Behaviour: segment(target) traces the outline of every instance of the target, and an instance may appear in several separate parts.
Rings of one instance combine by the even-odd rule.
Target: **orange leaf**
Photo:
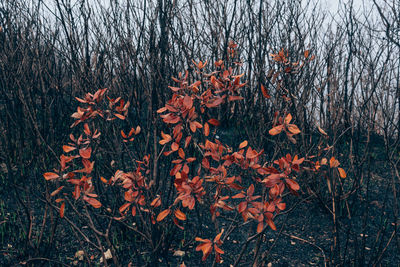
[[[45,174],[43,175],[46,180],[51,180],[61,177],[57,174],[52,172],[45,172],[47,173],[43,173]]]
[[[76,149],[76,147],[67,145],[63,145],[63,150],[66,154],[67,153]]]
[[[211,253],[212,249],[212,243],[210,242],[206,242],[201,244],[196,247],[196,251],[200,251],[200,249],[203,253],[202,261],[204,261],[208,256]]]
[[[284,120],[285,125],[286,124],[289,124],[292,119],[292,115],[290,113],[288,114],[287,115]]]
[[[277,230],[276,226],[273,221],[268,219],[267,222],[269,226],[270,226],[272,230],[276,231]]]
[[[224,229],[222,229],[220,233],[214,238],[214,243],[219,242],[221,237],[224,232]]]
[[[309,50],[305,50],[307,51],[304,51],[304,57],[307,59],[309,56]]]
[[[232,101],[243,100],[244,98],[240,96],[234,96],[230,95],[228,98],[229,101]]]
[[[241,142],[239,146],[239,149],[241,149],[247,146],[248,145],[248,141],[246,140],[242,142]]]
[[[150,205],[154,207],[157,207],[161,205],[161,200],[160,196],[157,196],[151,203]]]
[[[187,95],[186,95],[183,100],[183,105],[184,105],[186,109],[191,109],[193,105],[193,101],[191,97]]]
[[[91,134],[91,132],[87,123],[85,123],[84,126],[84,131],[87,136],[90,136]]]
[[[290,188],[291,189],[295,191],[297,191],[301,188],[300,187],[297,182],[291,179],[285,179],[285,180],[287,184]]]
[[[59,193],[64,187],[65,186],[60,186],[60,187],[53,191],[50,195],[52,197]]]
[[[220,254],[224,254],[224,251],[219,248],[216,244],[214,244],[214,248],[216,252]]]
[[[167,143],[172,140],[172,137],[170,135],[166,134],[162,131],[161,130],[161,134],[163,139],[158,142],[162,145],[163,145]]]
[[[293,124],[288,124],[287,127],[289,131],[290,132],[295,135],[295,134],[299,134],[301,132],[297,126]]]
[[[257,233],[258,233],[262,232],[263,228],[264,227],[263,222],[260,222],[257,226]]]
[[[65,203],[64,201],[61,205],[60,209],[59,213],[60,211],[60,217],[63,218],[64,216],[65,207]]]
[[[330,166],[331,168],[335,168],[339,166],[339,164],[340,164],[338,160],[337,160],[333,157],[331,157],[330,162]]]
[[[209,119],[208,122],[209,123],[214,126],[219,126],[220,124],[220,122],[216,119]]]
[[[183,159],[185,159],[185,153],[182,148],[179,148],[178,152],[179,156]]]
[[[179,149],[179,145],[175,142],[174,141],[171,145],[171,150],[173,151],[177,151]]]
[[[128,202],[129,203],[126,203],[119,208],[119,212],[122,213],[128,208],[130,208],[128,207],[132,204]]]
[[[346,178],[347,176],[345,170],[339,167],[338,170],[341,178]]]
[[[283,129],[283,125],[279,125],[277,126],[276,126],[269,130],[269,134],[274,136],[275,135],[280,134]]]
[[[204,132],[204,135],[207,136],[208,136],[210,132],[209,125],[207,122],[204,124],[204,130],[203,128]]]
[[[160,213],[159,214],[156,219],[159,223],[161,221],[164,220],[165,217],[169,215],[171,210],[169,209],[167,209],[165,210]]]
[[[196,130],[197,128],[195,123],[191,121],[189,124],[190,128],[193,133],[197,131]]]
[[[84,200],[87,202],[95,208],[100,208],[102,205],[97,199],[88,197],[84,197]]]
[[[318,126],[318,129],[320,133],[326,136],[328,135],[323,129]]]
[[[174,213],[175,217],[180,220],[183,221],[187,220],[186,219],[186,216],[183,212],[178,209],[176,209]]]
[[[90,147],[86,148],[84,148],[79,150],[79,153],[81,157],[85,159],[89,159],[91,156],[92,148]]]
[[[271,98],[271,97],[268,92],[266,88],[261,84],[261,90],[264,97],[268,99]]]
[[[118,118],[122,120],[126,119],[124,118],[126,117],[120,114],[116,113],[114,115]]]

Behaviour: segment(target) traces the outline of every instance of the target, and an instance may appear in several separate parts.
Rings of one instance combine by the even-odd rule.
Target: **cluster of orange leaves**
[[[210,117],[210,110],[223,104],[244,99],[239,95],[240,89],[247,84],[240,81],[244,74],[234,74],[232,67],[226,68],[221,60],[214,63],[217,70],[211,73],[203,73],[207,62],[194,63],[197,72],[206,79],[189,82],[188,72],[179,74],[178,78],[172,78],[178,86],[169,86],[173,93],[171,99],[162,107],[157,112],[171,131],[167,133],[162,131],[159,143],[164,148],[163,157],[169,157],[173,166],[168,174],[173,177],[176,194],[173,203],[162,203],[162,196],[144,193],[151,191],[152,183],[148,182],[150,155],[146,155],[140,160],[136,160],[137,166],[134,171],[128,172],[117,170],[109,180],[99,177],[103,183],[109,185],[120,185],[123,189],[125,202],[119,209],[121,216],[114,219],[122,221],[129,213],[135,217],[138,211],[148,213],[153,224],[163,221],[173,213],[173,223],[179,228],[185,229],[179,222],[188,220],[185,212],[193,210],[196,204],[204,204],[204,195],[209,196],[212,201],[210,208],[212,219],[216,220],[223,212],[238,212],[245,222],[250,219],[257,223],[257,232],[261,233],[267,226],[276,231],[274,217],[287,207],[281,196],[286,188],[295,195],[300,188],[295,175],[306,169],[316,171],[323,165],[328,164],[326,159],[312,163],[312,168],[301,167],[305,159],[288,154],[273,162],[262,162],[263,150],[258,151],[250,146],[247,140],[240,143],[236,151],[216,139],[210,140],[211,134],[220,123],[217,119]],[[60,157],[60,168],[44,174],[46,180],[64,179],[74,187],[73,197],[76,201],[82,196],[83,200],[95,208],[100,208],[101,204],[93,189],[91,174],[94,166],[92,144],[101,134],[97,129],[91,130],[87,121],[98,116],[109,121],[126,118],[130,102],[125,102],[119,97],[115,99],[108,98],[108,109],[102,109],[101,104],[108,89],[100,89],[94,94],[89,93],[82,99],[76,98],[84,107],[80,107],[72,116],[75,120],[71,127],[75,127],[83,121],[83,134],[76,138],[71,134],[71,142],[63,146],[63,151],[67,154]],[[196,241],[201,242],[195,249],[203,252],[203,261],[215,250],[215,260],[219,263],[224,252],[221,248],[224,229],[212,240],[196,237]],[[302,131],[293,123],[291,114],[287,114],[284,118],[280,117],[269,131],[270,136],[285,132],[290,141],[295,141],[294,136]],[[122,142],[133,142],[135,136],[142,131],[138,125],[127,133],[121,130]],[[287,56],[281,50],[278,54],[272,55],[275,61],[288,64]],[[59,216],[64,217],[65,203],[64,198],[57,198],[56,203],[62,202]],[[330,161],[330,168],[337,168],[340,163],[333,157]],[[229,53],[233,58],[236,46],[230,42]],[[71,170],[79,164],[71,164],[79,158],[83,168]],[[61,186],[51,193],[51,198],[59,193],[65,186]],[[347,177],[343,168],[338,168],[341,178]],[[265,88],[261,86],[264,97],[270,98]],[[164,209],[156,212],[162,205]],[[193,154],[187,155],[190,150]],[[80,173],[80,178],[75,177]]]

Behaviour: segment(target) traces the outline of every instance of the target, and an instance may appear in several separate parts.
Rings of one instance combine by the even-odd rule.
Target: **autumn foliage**
[[[203,228],[207,224],[212,230],[197,230],[191,241],[195,246],[195,251],[201,251],[203,262],[212,254],[216,262],[221,262],[226,251],[224,245],[235,228],[246,228],[254,236],[261,235],[269,229],[277,230],[276,217],[287,208],[284,196],[287,191],[297,196],[301,188],[299,178],[305,172],[325,172],[345,178],[346,174],[333,155],[329,160],[319,154],[314,156],[296,155],[284,152],[273,160],[266,158],[264,150],[252,146],[248,140],[237,140],[236,146],[231,147],[215,136],[220,123],[218,110],[227,110],[242,100],[241,89],[246,86],[244,74],[240,72],[241,63],[235,59],[237,47],[232,41],[228,48],[226,61],[220,60],[213,63],[193,61],[194,72],[186,71],[171,79],[171,98],[156,112],[164,125],[158,133],[158,154],[145,154],[131,160],[131,170],[115,169],[112,176],[107,177],[94,167],[97,163],[96,154],[102,149],[100,139],[115,138],[103,134],[98,121],[110,123],[125,121],[129,115],[130,102],[119,97],[111,98],[107,89],[97,90],[94,94],[88,93],[82,98],[75,97],[80,105],[72,116],[74,120],[70,128],[82,127],[78,134],[71,134],[67,143],[62,146],[63,153],[56,168],[43,174],[45,179],[59,185],[49,196],[59,212],[61,219],[74,211],[85,215],[91,230],[99,232],[92,220],[96,209],[110,224],[136,222],[131,230],[146,242],[150,251],[164,251],[168,236],[167,231],[172,226],[184,232],[187,227]],[[301,132],[288,109],[277,110],[272,127],[264,129],[272,138],[284,133],[290,143],[296,143],[296,138]],[[274,82],[280,88],[282,75],[295,75],[306,64],[315,58],[304,51],[304,61],[290,63],[288,54],[282,50],[276,54],[271,54],[280,71],[276,71]],[[126,130],[120,128],[117,132],[122,143],[126,146],[135,143],[136,137],[144,132],[140,126],[132,125]],[[117,212],[110,212],[110,200],[101,194],[107,190],[114,190],[115,198],[119,198]],[[169,176],[155,178],[153,169],[161,162],[169,167]],[[269,102],[271,97],[265,85],[259,84],[264,100]],[[171,185],[170,189],[162,191],[158,185],[161,179],[164,184]],[[280,97],[287,98],[289,88],[282,88]],[[223,224],[228,220],[236,221],[235,225]]]

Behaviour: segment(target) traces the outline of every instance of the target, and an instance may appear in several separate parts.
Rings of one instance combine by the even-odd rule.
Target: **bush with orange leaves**
[[[105,138],[96,123],[100,118],[104,121],[126,120],[130,103],[120,98],[113,99],[106,97],[107,89],[98,90],[95,94],[88,93],[83,99],[75,98],[82,104],[72,116],[75,120],[71,127],[83,125],[83,132],[77,137],[71,134],[69,143],[64,145],[59,168],[44,174],[44,179],[63,184],[49,195],[49,200],[75,231],[85,242],[99,250],[102,255],[110,247],[114,263],[119,265],[118,254],[112,241],[112,225],[122,225],[128,229],[144,244],[140,249],[165,257],[169,250],[174,237],[171,233],[171,226],[183,231],[194,229],[183,242],[197,245],[195,250],[203,253],[203,262],[213,253],[215,262],[222,262],[223,245],[237,228],[244,229],[251,235],[241,243],[242,251],[232,264],[237,265],[248,245],[268,229],[277,230],[273,219],[287,207],[282,197],[286,189],[295,194],[301,189],[296,178],[304,170],[315,172],[326,162],[313,162],[307,158],[307,166],[303,167],[306,158],[288,154],[272,162],[266,160],[263,151],[252,147],[247,140],[240,140],[235,148],[230,147],[214,137],[220,122],[215,116],[217,108],[243,99],[240,95],[240,89],[246,85],[240,72],[241,63],[231,60],[236,54],[236,45],[231,42],[228,49],[228,60],[214,62],[214,72],[206,73],[207,62],[193,62],[196,69],[190,76],[188,71],[172,79],[177,85],[169,87],[173,96],[157,112],[166,126],[160,133],[158,155],[146,155],[134,161],[134,169],[130,171],[116,170],[108,180],[94,171],[96,153],[101,143],[97,140]],[[294,136],[302,132],[293,122],[291,114],[287,112],[283,118],[277,118],[274,127],[268,131],[271,136],[285,132],[290,141],[295,142]],[[171,164],[168,176],[156,179],[152,170],[154,163],[161,161]],[[116,213],[104,192],[112,190],[119,191],[111,188],[119,189],[123,200]],[[282,51],[272,56],[278,64],[283,64],[286,73],[302,67],[289,62]],[[120,131],[122,143],[132,143],[141,132],[141,127],[135,126],[128,132]],[[78,225],[86,225],[96,238],[93,242]],[[211,239],[200,237],[198,233],[210,234],[210,230],[204,231],[204,225],[214,228]],[[271,98],[265,87],[261,85],[262,94],[266,99]],[[67,216],[68,209],[80,219],[79,223],[75,222],[72,216]],[[158,185],[161,178],[168,189],[163,192]],[[329,165],[334,168],[338,166],[334,158]],[[340,176],[345,177],[345,171],[339,167]],[[158,161],[151,161],[155,156]]]

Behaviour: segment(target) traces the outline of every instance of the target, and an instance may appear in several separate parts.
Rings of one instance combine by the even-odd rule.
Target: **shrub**
[[[121,129],[121,122],[125,122],[125,129],[128,124],[130,103],[118,97],[114,99],[107,96],[108,89],[101,89],[92,94],[88,92],[84,98],[76,98],[80,105],[72,116],[75,120],[70,128],[82,128],[77,134],[70,133],[70,141],[62,147],[64,153],[60,157],[59,167],[53,171],[44,173],[44,178],[60,185],[48,197],[53,206],[70,225],[72,230],[90,246],[99,250],[104,259],[109,248],[115,265],[120,263],[112,237],[115,227],[123,227],[135,236],[137,262],[146,253],[157,256],[146,260],[156,261],[160,256],[168,262],[169,250],[173,247],[183,247],[188,250],[191,246],[202,253],[204,262],[211,254],[217,264],[222,262],[222,255],[227,254],[224,245],[235,231],[244,231],[250,234],[242,240],[240,252],[230,251],[238,255],[229,255],[231,263],[237,266],[249,245],[269,229],[277,230],[274,220],[286,207],[284,200],[285,190],[296,195],[300,188],[297,178],[305,171],[312,172],[318,171],[322,165],[328,165],[326,158],[315,162],[308,158],[283,152],[285,147],[296,142],[295,136],[302,132],[293,122],[292,115],[285,109],[276,112],[274,126],[268,133],[273,136],[285,132],[287,144],[279,149],[282,154],[278,159],[268,161],[262,151],[252,147],[247,140],[237,140],[237,147],[230,147],[216,137],[216,130],[220,123],[221,114],[229,112],[241,100],[240,89],[246,85],[240,72],[241,63],[236,60],[236,45],[231,41],[227,53],[227,59],[214,62],[212,73],[207,73],[208,62],[193,62],[195,68],[190,74],[188,70],[173,79],[176,85],[168,87],[172,92],[171,99],[156,111],[164,124],[153,154],[142,153],[135,148],[136,138],[144,133],[141,127],[129,125],[128,130]],[[275,72],[274,82],[279,86],[280,82],[279,75],[295,75],[310,59],[307,51],[304,55],[305,59],[302,64],[290,62],[282,49],[278,54],[271,54],[281,70]],[[105,178],[110,166],[94,167],[107,159],[112,159],[111,168],[115,168],[110,178]],[[259,85],[264,96],[268,102],[269,94],[265,86]],[[337,168],[339,164],[333,157],[330,162],[330,168]],[[159,168],[168,169],[168,176],[157,172]],[[113,158],[112,148],[119,151],[118,157]],[[340,176],[345,177],[344,169],[338,168]],[[256,263],[258,250],[257,244],[254,248]],[[275,146],[281,146],[283,142],[276,142]],[[125,167],[115,169],[116,165]],[[287,97],[283,91],[282,97]]]

